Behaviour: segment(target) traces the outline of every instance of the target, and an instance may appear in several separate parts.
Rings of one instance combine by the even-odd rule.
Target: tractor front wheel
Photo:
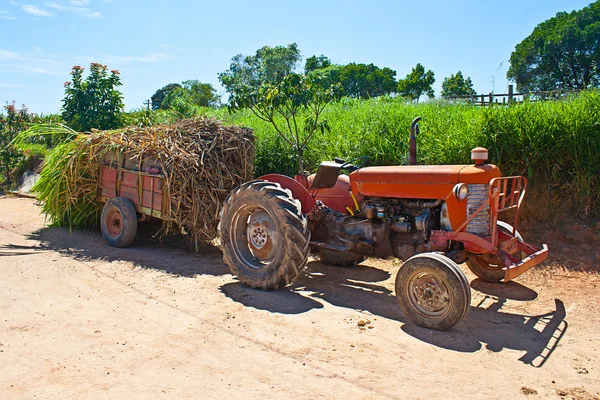
[[[505,278],[504,263],[500,257],[491,255],[480,255],[474,254],[469,257],[466,263],[470,270],[478,277],[486,282],[497,283],[501,282]],[[498,231],[511,235],[513,235],[513,227],[509,224],[502,221],[497,222]],[[523,242],[523,238],[518,231],[514,230],[514,237],[516,237],[519,242]],[[519,257],[522,259],[525,255],[519,251]]]
[[[444,255],[437,253],[422,253],[412,257],[405,262],[398,272],[395,283],[396,295],[403,313],[415,324],[426,328],[438,330],[447,330],[462,320],[469,310],[471,298],[469,283],[465,276],[456,263]]]
[[[308,260],[310,233],[305,215],[301,212],[301,203],[292,197],[291,192],[272,182],[258,180],[246,183],[235,189],[225,201],[221,216],[219,230],[224,261],[243,284],[253,288],[276,289],[290,284],[300,273]]]

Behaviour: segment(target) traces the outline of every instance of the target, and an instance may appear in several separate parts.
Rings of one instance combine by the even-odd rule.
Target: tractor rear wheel
[[[362,262],[366,259],[365,257],[354,253],[346,252],[339,252],[327,250],[321,250],[319,253],[320,260],[323,264],[341,267],[351,267],[356,265]]]
[[[276,289],[288,285],[299,275],[308,260],[310,233],[305,215],[301,211],[301,203],[292,197],[291,191],[282,188],[278,183],[256,180],[244,184],[235,189],[225,201],[223,206],[219,228],[224,261],[243,284],[253,288]]]
[[[133,241],[137,232],[137,216],[135,208],[129,199],[121,197],[115,197],[108,200],[104,206],[101,215],[101,230],[104,238],[109,245],[115,247],[125,247],[130,245]]]
[[[422,253],[412,257],[405,262],[398,272],[395,283],[396,295],[403,313],[415,324],[426,328],[438,330],[447,330],[462,320],[469,310],[471,299],[469,283],[467,279],[456,263],[444,255],[437,253]]]
[[[485,281],[493,283],[499,283],[504,279],[505,271],[503,270],[504,264],[503,260],[499,256],[478,255],[474,254],[469,257],[466,263],[469,268],[476,276]],[[510,224],[498,220],[497,225],[499,231],[512,235],[513,233],[513,228]],[[515,230],[514,235],[518,240],[519,242],[523,242],[523,239],[519,232]],[[521,252],[519,252],[518,256],[522,259],[525,255]]]

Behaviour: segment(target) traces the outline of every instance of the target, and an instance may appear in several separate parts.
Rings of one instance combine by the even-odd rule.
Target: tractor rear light
[[[461,183],[456,185],[455,186],[453,190],[454,195],[458,201],[462,201],[466,199],[468,194],[468,190],[467,185]]]

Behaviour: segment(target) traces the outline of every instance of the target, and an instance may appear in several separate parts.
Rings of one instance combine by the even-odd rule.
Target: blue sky
[[[472,79],[478,93],[504,93],[507,87],[506,72],[510,55],[516,44],[529,35],[536,25],[560,11],[571,11],[586,6],[591,1],[527,0],[475,1],[464,0],[332,1],[242,1],[68,0],[0,0],[0,102],[15,101],[38,113],[59,112],[64,92],[63,83],[68,80],[71,67],[78,64],[88,69],[90,62],[98,62],[121,71],[126,109],[140,106],[159,88],[169,83],[192,79],[211,83],[222,93],[216,74],[227,69],[232,56],[239,53],[246,55],[265,45],[274,46],[297,42],[304,58],[324,53],[335,63],[372,63],[397,70],[397,78],[403,78],[418,61],[436,74],[435,90],[438,95],[443,78],[460,70]]]

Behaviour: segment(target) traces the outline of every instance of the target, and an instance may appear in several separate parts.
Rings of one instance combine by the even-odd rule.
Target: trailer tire
[[[137,231],[137,216],[135,208],[129,199],[122,197],[115,197],[108,200],[104,206],[101,215],[101,229],[104,239],[110,246],[117,247],[126,247],[130,245],[135,238]]]
[[[351,267],[356,265],[362,262],[366,259],[365,257],[354,253],[348,252],[340,252],[328,250],[319,250],[319,256],[320,260],[323,264],[341,267]]]
[[[293,197],[289,189],[284,189],[277,183],[260,180],[256,180],[244,184],[233,190],[224,202],[219,225],[219,231],[224,262],[228,265],[232,273],[237,276],[240,282],[246,286],[268,290],[280,288],[290,284],[300,273],[308,261],[310,234],[306,217],[301,211],[301,203]]]
[[[482,255],[472,254],[466,262],[466,263],[470,270],[479,278],[487,282],[495,283],[499,283],[505,278],[505,271],[503,270],[504,264],[500,258],[498,257],[491,259]],[[498,230],[508,234],[512,234],[513,228],[510,224],[502,221],[497,221]],[[518,241],[523,242],[523,239],[519,232],[515,230],[514,234]],[[524,254],[520,254],[521,259],[524,258]]]
[[[444,255],[437,253],[422,253],[409,258],[400,269],[397,275],[395,283],[396,295],[403,313],[415,324],[427,328],[437,330],[446,330],[458,323],[465,317],[470,307],[471,297],[469,282],[456,263]]]

